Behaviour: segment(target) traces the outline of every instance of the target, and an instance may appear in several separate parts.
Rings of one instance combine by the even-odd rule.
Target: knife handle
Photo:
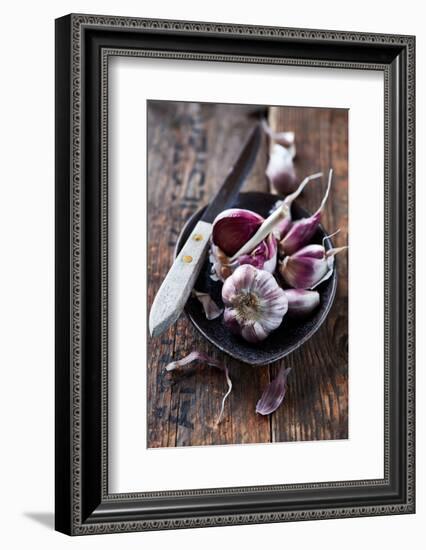
[[[157,336],[177,320],[181,313],[191,293],[204,261],[212,229],[212,224],[202,221],[198,221],[194,229],[168,272],[157,293],[151,308],[149,319],[149,328],[152,336]]]

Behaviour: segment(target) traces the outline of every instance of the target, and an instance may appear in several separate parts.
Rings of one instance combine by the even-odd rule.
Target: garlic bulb
[[[293,222],[291,226],[283,236],[279,244],[279,251],[281,256],[290,255],[292,254],[310,242],[317,231],[320,221],[322,211],[328,198],[332,179],[332,170],[330,170],[328,183],[326,191],[319,208],[312,216],[298,220]]]
[[[272,274],[266,271],[257,269],[250,265],[242,265],[237,268],[232,275],[227,278],[222,289],[222,299],[225,305],[224,318],[224,323],[233,333],[241,336],[249,342],[256,343],[265,339],[271,332],[279,327],[288,309],[288,301],[283,290],[278,284]]]
[[[334,256],[339,252],[347,248],[347,247],[334,248],[326,251],[323,245],[315,244],[311,244],[302,248],[292,255],[287,257],[280,263],[279,270],[283,278],[288,285],[297,289],[312,289],[332,276],[334,265]]]
[[[210,260],[213,266],[212,279],[224,281],[239,265],[250,264],[257,268],[265,270],[271,273],[275,271],[277,260],[277,241],[273,234],[266,234],[265,238],[249,249],[240,254],[237,254],[258,230],[264,221],[263,217],[256,213],[248,210],[234,208],[226,210],[217,216],[213,223],[212,237],[210,251]]]

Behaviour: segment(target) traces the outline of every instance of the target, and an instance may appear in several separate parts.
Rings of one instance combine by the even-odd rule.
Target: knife
[[[223,183],[199,220],[174,262],[159,289],[152,305],[149,318],[149,328],[151,336],[158,336],[178,319],[189,297],[202,267],[209,244],[213,221],[220,212],[234,204],[240,189],[253,165],[259,148],[261,135],[260,127],[257,125],[252,131],[235,163],[231,168]]]

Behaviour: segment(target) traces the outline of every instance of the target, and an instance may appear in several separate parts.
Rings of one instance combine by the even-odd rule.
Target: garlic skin
[[[230,258],[218,247],[211,241],[209,255],[209,260],[212,265],[210,274],[210,278],[214,281],[220,281],[224,282],[235,270],[239,265],[237,260],[231,262]]]
[[[288,289],[284,291],[288,301],[288,315],[295,317],[303,317],[308,315],[320,304],[320,296],[318,292],[314,290],[296,289]]]
[[[237,258],[238,263],[241,265],[248,264],[260,269],[273,273],[275,270],[277,262],[277,242],[274,235],[270,234],[267,238],[260,243],[251,253],[242,255]]]
[[[273,381],[268,384],[263,393],[256,406],[256,413],[263,415],[268,415],[272,413],[280,407],[286,394],[287,388],[287,380],[288,376],[292,369],[281,366],[277,376]]]
[[[211,242],[209,259],[212,264],[212,268],[211,279],[216,280],[224,281],[241,265],[251,265],[256,268],[264,270],[271,274],[275,271],[277,264],[277,242],[275,237],[271,234],[249,254],[244,254],[233,260],[224,254],[222,250]]]
[[[297,187],[297,180],[293,162],[293,157],[291,151],[285,147],[276,143],[273,147],[266,170],[266,174],[269,180],[271,185],[276,192],[285,195],[294,191]]]
[[[198,300],[202,306],[207,319],[208,320],[213,320],[219,317],[223,313],[223,309],[218,306],[208,293],[201,292],[193,289],[192,296]]]
[[[332,276],[334,265],[334,255],[348,247],[334,248],[326,251],[323,245],[316,244],[312,244],[304,247],[292,255],[284,258],[279,267],[280,274],[288,285],[296,289],[312,289]]]
[[[278,284],[272,274],[266,271],[258,269],[250,265],[242,265],[237,268],[232,275],[227,278],[222,289],[222,299],[225,305],[224,318],[224,323],[233,333],[241,336],[250,343],[257,343],[267,338],[269,334],[280,326],[288,308],[288,300],[283,290]]]

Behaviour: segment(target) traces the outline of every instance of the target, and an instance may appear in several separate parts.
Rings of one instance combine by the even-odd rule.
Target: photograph
[[[147,196],[148,212],[147,281],[149,328],[147,355],[147,448],[276,443],[348,439],[349,384],[348,379],[348,130],[349,110],[341,108],[186,102],[149,99],[147,103]]]
[[[265,546],[303,550],[416,550],[425,546],[426,476],[421,465],[426,454],[426,402],[421,397],[426,381],[422,360],[426,355],[426,323],[426,264],[422,237],[426,232],[426,162],[425,147],[426,35],[422,3],[303,1],[293,6],[282,2],[174,1],[137,2],[126,0],[23,2],[3,4],[2,114],[1,211],[2,255],[0,317],[2,451],[0,547],[6,550],[264,550]]]
[[[340,519],[401,515],[415,513],[415,238],[415,35],[383,31],[330,30],[324,19],[322,27],[233,24],[198,20],[70,13],[55,20],[55,530],[74,536],[207,527]]]

